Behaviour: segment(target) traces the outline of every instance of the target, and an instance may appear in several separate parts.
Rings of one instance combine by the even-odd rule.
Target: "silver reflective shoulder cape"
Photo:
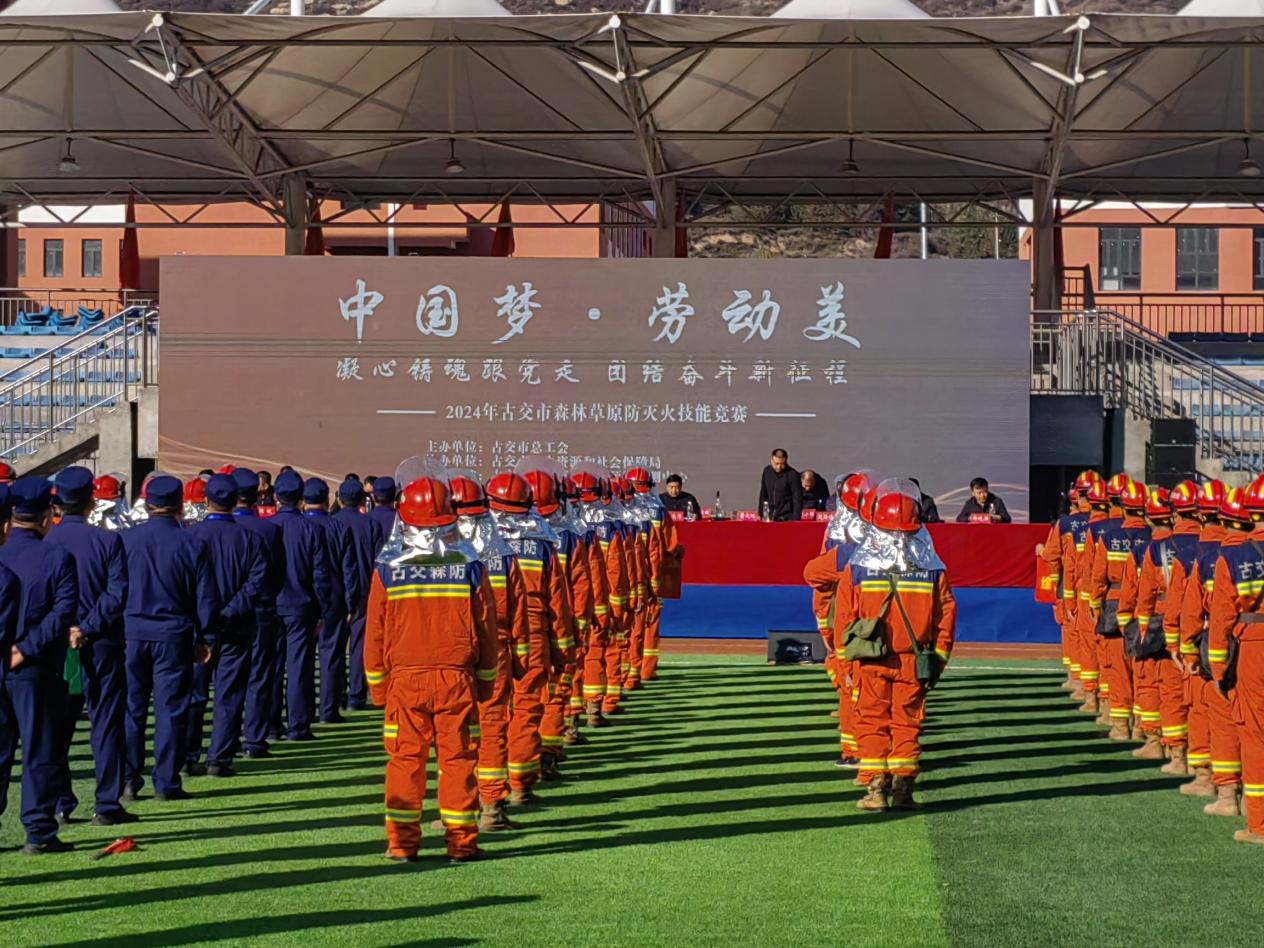
[[[928,531],[923,527],[911,534],[885,531],[869,527],[849,561],[849,565],[883,571],[909,572],[920,570],[945,570],[945,566],[935,550],[933,542]]]

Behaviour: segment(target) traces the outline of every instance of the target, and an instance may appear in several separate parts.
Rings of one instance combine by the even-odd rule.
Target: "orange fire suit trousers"
[[[641,680],[646,681],[656,680],[658,663],[660,655],[660,628],[662,609],[662,601],[655,598],[651,604],[646,607],[647,616],[643,644],[643,657],[641,667]]]
[[[1098,637],[1092,629],[1084,630],[1085,619],[1081,618],[1077,623],[1078,641],[1078,649],[1080,664],[1080,678],[1085,692],[1091,694],[1099,692],[1101,683],[1101,668],[1098,655]],[[1080,603],[1081,613],[1088,608],[1086,604]]]
[[[1243,796],[1248,830],[1264,836],[1264,640],[1250,639],[1241,640],[1237,664],[1237,683],[1233,693],[1236,714],[1239,724],[1243,763]]]
[[[584,713],[584,684],[587,658],[589,633],[585,632],[580,635],[579,639],[580,647],[576,657],[576,664],[572,679],[565,717],[567,727],[578,727],[579,717]]]
[[[1063,663],[1068,668],[1072,679],[1080,681],[1082,667],[1080,659],[1080,637],[1075,630],[1075,620],[1073,616],[1067,616],[1065,608],[1061,624]]]
[[[1161,725],[1163,745],[1170,747],[1185,747],[1189,740],[1189,713],[1184,672],[1169,658],[1162,658],[1158,660]]]
[[[426,768],[431,740],[436,744],[439,771],[438,784],[439,815],[444,824],[448,855],[453,856],[469,855],[477,848],[478,794],[475,772],[478,752],[469,730],[476,708],[473,677],[465,670],[440,668],[408,668],[391,670],[384,713],[384,746],[390,757],[386,767],[385,804],[388,856],[415,856],[420,845],[422,807],[426,789]]]
[[[1113,724],[1127,724],[1133,713],[1133,689],[1131,660],[1125,655],[1123,635],[1099,637],[1102,644],[1100,655],[1103,679],[1107,686],[1106,692],[1111,700],[1110,717]]]
[[[603,703],[603,711],[608,714],[614,711],[619,705],[622,692],[624,666],[626,661],[628,638],[627,624],[630,624],[626,613],[624,619],[614,620],[614,630],[605,652],[605,673],[606,685]]]
[[[625,674],[624,689],[628,691],[636,690],[640,685],[643,651],[648,611],[648,606],[643,606],[639,612],[634,613],[631,632],[629,637],[628,660],[627,670]]]
[[[859,698],[858,677],[858,663],[839,660],[837,685],[839,701],[840,752],[842,757],[859,757],[856,729],[857,703]],[[852,683],[848,684],[849,677]]]
[[[547,693],[548,671],[542,664],[536,664],[534,654],[531,665],[525,677],[514,682],[512,705],[508,734],[509,747],[508,766],[510,787],[514,790],[527,790],[534,786],[539,777],[541,745],[540,729]]]
[[[860,778],[867,781],[887,773],[897,776],[916,776],[919,771],[921,725],[924,717],[925,690],[914,674],[916,657],[912,654],[892,653],[881,659],[857,661],[859,694],[856,706],[856,733],[860,757]]]
[[[1221,695],[1213,683],[1206,683],[1204,690],[1210,736],[1211,763],[1214,783],[1219,786],[1235,786],[1242,781],[1243,764],[1239,732],[1235,710],[1232,702]]]
[[[606,653],[609,647],[609,631],[605,624],[609,620],[603,620],[601,626],[594,626],[590,631],[588,646],[584,659],[584,670],[582,696],[586,705],[591,703],[601,705],[606,694]]]
[[[1204,690],[1211,684],[1202,679],[1195,668],[1187,668],[1185,681],[1186,687],[1186,703],[1188,707],[1188,745],[1187,760],[1190,767],[1211,767],[1210,725]]]
[[[573,684],[573,674],[569,671],[555,673],[550,671],[547,684],[547,699],[544,705],[540,728],[540,739],[542,751],[558,758],[564,757],[564,736],[569,701]]]
[[[508,773],[508,732],[510,712],[511,676],[503,672],[498,679],[495,691],[491,699],[478,704],[478,733],[477,779],[480,799],[483,804],[492,804],[505,799],[509,794]]]
[[[1146,734],[1160,735],[1162,722],[1160,687],[1161,665],[1171,663],[1165,656],[1160,659],[1152,658],[1131,660],[1131,667],[1134,695],[1133,715],[1135,721]]]

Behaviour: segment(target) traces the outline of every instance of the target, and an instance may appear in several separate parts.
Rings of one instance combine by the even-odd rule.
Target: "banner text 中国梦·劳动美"
[[[450,258],[182,258],[164,258],[164,383],[161,428],[163,457],[232,456],[320,471],[385,470],[402,456],[459,441],[461,463],[489,473],[526,442],[565,445],[567,458],[657,458],[657,470],[684,472],[697,492],[726,491],[729,506],[752,506],[759,471],[772,447],[786,447],[796,468],[813,468],[827,478],[857,465],[918,475],[932,492],[954,489],[976,474],[1026,489],[1029,369],[1026,270],[1012,261],[732,260],[538,260]],[[317,424],[279,430],[254,411],[248,421],[198,417],[194,392],[211,374],[232,382],[229,396],[313,413]]]

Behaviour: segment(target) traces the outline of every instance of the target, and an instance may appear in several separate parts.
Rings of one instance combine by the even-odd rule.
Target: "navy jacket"
[[[273,519],[282,531],[285,560],[285,578],[277,597],[276,610],[278,615],[287,616],[323,617],[332,614],[334,604],[333,589],[327,557],[325,531],[315,520],[305,517],[295,507],[281,507]]]
[[[350,556],[345,524],[326,511],[320,510],[309,510],[304,512],[304,517],[319,526],[324,532],[327,561],[329,569],[332,592],[330,607],[325,615],[336,616],[341,613],[343,617],[352,612],[352,596],[358,584],[353,561]]]
[[[208,636],[220,610],[205,544],[172,518],[152,517],[122,532],[128,576],[128,587],[124,617],[126,640],[197,644]]]
[[[0,565],[0,656],[8,656],[19,632],[21,585],[15,574],[5,566]],[[0,677],[8,672],[8,661],[0,662]]]
[[[396,510],[393,506],[380,505],[372,507],[367,515],[371,519],[378,524],[381,531],[381,535],[375,555],[390,537],[393,530],[396,518]]]
[[[13,643],[26,658],[22,667],[49,669],[60,676],[64,668],[70,629],[77,621],[79,597],[77,576],[73,559],[65,550],[48,543],[33,530],[14,527],[10,531],[8,540],[0,550],[0,565],[6,566],[17,578],[20,584],[18,628]]]
[[[190,526],[189,532],[203,541],[209,554],[209,564],[220,606],[214,630],[215,637],[224,636],[240,642],[253,642],[256,630],[256,612],[268,583],[267,569],[261,541],[250,531],[242,527],[232,514],[211,512],[202,522]]]
[[[334,520],[343,526],[355,585],[354,589],[348,583],[347,596],[350,615],[365,615],[375,557],[384,542],[379,523],[356,508],[343,508],[334,516]]]
[[[123,641],[123,614],[128,584],[125,554],[121,534],[89,524],[83,516],[67,514],[49,533],[45,542],[68,552],[73,558],[77,574],[79,600],[77,626],[90,641],[108,641],[121,645]]]
[[[259,517],[254,508],[238,508],[234,512],[238,525],[254,534],[259,540],[264,557],[267,582],[261,594],[256,611],[268,621],[276,613],[276,599],[285,581],[286,573],[285,551],[282,530],[273,520]]]

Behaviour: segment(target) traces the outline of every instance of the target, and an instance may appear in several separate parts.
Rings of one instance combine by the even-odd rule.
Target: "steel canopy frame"
[[[450,20],[125,13],[35,18],[0,17],[0,207],[118,201],[130,191],[155,204],[248,201],[282,221],[306,214],[305,207],[285,209],[285,193],[365,202],[493,204],[506,200],[556,205],[608,201],[634,208],[652,203],[660,227],[680,215],[691,226],[733,226],[714,217],[717,207],[803,204],[880,206],[886,197],[985,208],[1013,224],[1018,200],[1134,201],[1189,198],[1264,206],[1264,177],[1240,174],[1247,156],[1264,160],[1264,109],[1254,88],[1264,19],[1097,15],[1083,17],[821,21],[721,17],[572,15]],[[67,175],[56,170],[68,138],[81,171]],[[541,226],[578,226],[578,216],[560,210]],[[768,214],[752,214],[751,226],[790,226]],[[495,214],[479,212],[472,226],[496,226]],[[321,226],[365,226],[342,215]],[[978,226],[955,215],[936,226]],[[874,226],[841,218],[818,226]],[[464,173],[444,173],[454,153]],[[1044,226],[1079,226],[1072,215]],[[197,226],[197,213],[169,220]]]

